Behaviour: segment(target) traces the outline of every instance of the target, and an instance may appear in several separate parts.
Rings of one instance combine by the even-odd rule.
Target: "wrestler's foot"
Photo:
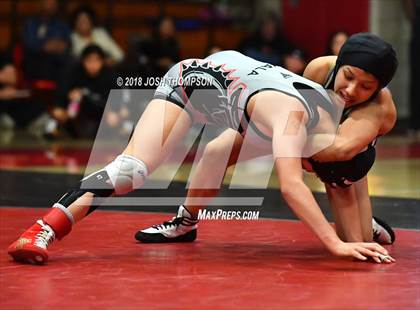
[[[48,245],[52,243],[55,238],[55,234],[52,228],[41,220],[39,220],[21,235],[20,238],[11,244],[8,249],[8,254],[12,256],[14,260],[19,262],[32,264],[36,264],[41,265],[46,263],[48,259],[48,254],[47,249]]]
[[[136,233],[135,238],[139,241],[145,243],[159,243],[182,242],[191,242],[195,240],[197,235],[197,226],[198,220],[193,217],[190,213],[185,207],[181,205],[178,210],[177,215],[171,220],[163,223],[159,225],[155,225],[147,229],[141,230]]]
[[[373,235],[373,241],[374,241],[380,244],[393,244],[395,240],[395,234],[392,228],[384,221],[376,217],[372,217]]]

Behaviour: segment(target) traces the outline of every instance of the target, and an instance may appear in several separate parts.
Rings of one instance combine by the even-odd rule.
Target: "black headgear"
[[[375,147],[369,144],[368,149],[360,153],[350,160],[338,162],[330,162],[320,163],[310,158],[309,161],[311,164],[314,171],[321,180],[325,183],[327,183],[334,187],[338,186],[341,187],[348,187],[353,183],[363,178],[374,164],[376,154]]]
[[[373,75],[379,80],[380,88],[387,86],[392,79],[398,66],[398,61],[396,57],[396,53],[392,46],[376,35],[369,33],[357,33],[348,38],[348,39],[342,47],[337,58],[335,69],[335,75],[342,65],[349,65],[357,67]]]

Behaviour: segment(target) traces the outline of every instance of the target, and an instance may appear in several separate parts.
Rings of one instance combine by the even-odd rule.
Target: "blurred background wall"
[[[140,36],[151,36],[153,32],[153,24],[160,16],[167,15],[173,17],[176,23],[181,58],[204,56],[208,45],[218,45],[226,49],[235,49],[241,41],[258,25],[258,21],[268,12],[273,12],[280,16],[280,26],[285,37],[306,51],[309,60],[324,54],[328,38],[331,33],[338,30],[344,30],[351,33],[362,31],[371,31],[381,36],[393,44],[397,50],[401,65],[391,87],[398,106],[400,120],[403,121],[409,113],[408,82],[409,77],[408,48],[410,37],[410,26],[403,8],[403,0],[264,0],[260,1],[244,0],[150,1],[120,0],[68,0],[60,2],[60,14],[65,18],[70,18],[71,13],[79,4],[90,4],[94,9],[98,18],[98,22],[105,26],[119,45],[126,51],[133,40]],[[23,21],[38,11],[38,1],[28,0],[0,0],[0,49],[13,49],[20,44]]]

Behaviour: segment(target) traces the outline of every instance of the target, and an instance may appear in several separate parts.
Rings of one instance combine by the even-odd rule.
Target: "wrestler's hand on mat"
[[[380,263],[390,263],[395,262],[395,259],[391,257],[386,249],[376,243],[351,242],[341,242],[332,249],[333,254],[340,256],[352,257],[365,262],[368,258],[372,258],[375,262]]]

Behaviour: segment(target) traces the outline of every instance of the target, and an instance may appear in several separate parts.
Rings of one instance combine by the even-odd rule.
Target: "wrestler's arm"
[[[390,91],[384,88],[377,97],[373,101],[362,104],[354,108],[349,117],[341,124],[333,143],[328,147],[313,156],[314,159],[321,162],[342,161],[349,160],[362,151],[365,147],[379,136],[388,133],[393,127],[396,121],[396,112],[394,103]],[[322,135],[314,135],[314,143],[322,143]],[[321,140],[316,141],[317,137]]]
[[[279,111],[275,108],[288,106],[288,102],[281,105],[271,104],[263,105],[255,107],[257,117],[256,121],[259,121],[272,131],[273,143],[273,153],[275,160],[276,169],[280,185],[280,190],[287,203],[293,211],[315,234],[328,249],[334,254],[338,256],[350,256],[364,261],[368,257],[372,257],[377,258],[380,253],[387,255],[385,250],[377,244],[373,243],[346,243],[340,240],[332,227],[327,221],[312,194],[310,190],[303,181],[303,173],[301,163],[301,153],[306,141],[306,131],[305,126],[301,126],[304,118],[300,112],[297,112],[297,108],[290,104],[290,113],[284,110]],[[264,112],[259,112],[259,108]],[[261,115],[260,119],[257,118]]]
[[[316,58],[310,62],[306,67],[302,76],[317,83],[323,85],[325,84],[327,77],[329,73],[334,66],[337,58],[337,56],[325,56]]]
[[[396,120],[396,111],[394,102],[390,91],[385,87],[373,101],[354,108],[349,118],[344,121],[332,145],[315,155],[314,159],[322,162],[331,161],[342,161],[351,159],[379,135],[384,135],[392,129]],[[328,74],[335,64],[337,56],[325,56],[314,59],[309,63],[304,72],[304,77],[320,84],[325,84]],[[331,136],[313,135],[314,140],[310,143],[325,145],[324,140],[330,141]]]
[[[327,221],[312,194],[310,190],[303,181],[301,162],[299,157],[287,156],[287,154],[283,154],[279,156],[275,154],[275,163],[281,192],[286,202],[299,219],[303,221],[332,253],[338,256],[350,256],[365,261],[367,257],[371,257],[380,264],[379,253],[387,255],[383,248],[374,243],[350,242],[344,242],[340,240],[332,227]],[[284,148],[285,142],[291,142],[287,138],[285,139],[277,134],[273,134],[273,149]],[[299,149],[290,148],[291,155]]]
[[[340,127],[337,136],[332,145],[312,157],[316,160],[323,161],[331,161],[348,160],[355,156],[378,136],[385,134],[394,126],[396,115],[392,98],[388,90],[383,90],[381,95],[377,97],[380,100],[390,100],[386,106],[390,107],[388,112],[379,102],[371,102],[355,109]],[[372,208],[368,190],[367,175],[365,178],[350,186],[354,189],[328,189],[328,185],[326,185],[328,195],[331,207],[335,215],[335,222],[339,225],[342,223],[341,229],[347,231],[347,238],[344,240],[355,240],[368,242],[372,240]],[[360,235],[360,228],[362,235],[357,239],[353,238]],[[348,239],[350,235],[353,239]]]
[[[340,127],[338,134],[332,145],[315,155],[313,158],[322,161],[331,161],[346,160],[350,159],[357,154],[368,144],[380,135],[386,134],[394,126],[396,118],[396,114],[389,90],[383,90],[377,100],[390,100],[387,105],[382,105],[378,102],[374,101],[355,109]],[[329,189],[326,185],[331,207],[334,211],[336,223],[343,223],[343,228],[354,236],[359,233],[361,226],[362,237],[359,241],[372,241],[372,208],[368,190],[367,175],[366,177],[352,185],[355,196],[349,193],[350,189],[339,190]],[[390,111],[386,111],[384,107],[388,106]]]
[[[326,184],[326,189],[330,204],[334,217],[337,232],[342,240],[349,241],[363,241],[368,242],[372,240],[372,209],[368,189],[367,175],[363,179],[355,183],[350,188],[340,189],[333,189]],[[305,77],[321,84],[325,84],[325,80],[328,74],[335,64],[336,57],[320,57],[309,63],[304,73]],[[350,121],[345,121],[343,125],[344,130],[340,131],[335,142],[337,147],[338,142],[344,143],[347,137],[342,135],[345,133],[354,133],[353,131],[344,129],[349,125]],[[391,129],[395,120],[395,112],[391,108],[390,118],[386,127],[378,130],[383,134]],[[394,107],[389,91],[385,90],[385,96],[381,98],[389,101],[388,106]],[[331,156],[331,152],[337,151],[332,148],[327,149],[324,155]],[[368,136],[367,140],[376,138],[372,134]],[[352,125],[358,126],[357,122],[351,119]],[[360,237],[360,227],[362,235]],[[375,129],[372,133],[376,134]],[[308,169],[310,172],[310,164]]]

